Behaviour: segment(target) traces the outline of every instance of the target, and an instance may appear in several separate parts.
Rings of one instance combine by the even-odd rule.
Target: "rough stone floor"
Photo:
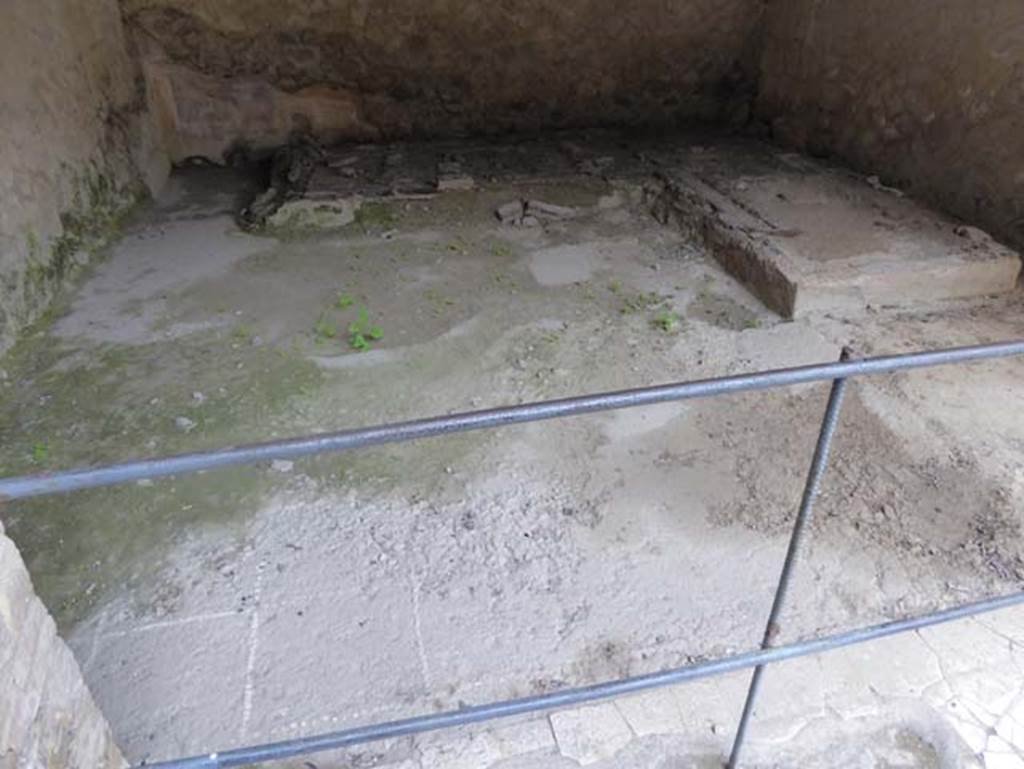
[[[817,386],[625,411],[9,504],[3,515],[130,760],[142,762],[280,739],[630,674],[753,648],[759,639],[828,388]],[[317,232],[287,228],[261,236],[240,232],[233,218],[244,183],[230,172],[196,168],[179,173],[49,322],[38,327],[2,364],[0,463],[4,475],[195,449],[546,398],[835,359],[843,343],[866,355],[1024,337],[1021,294],[780,319],[726,274],[700,245],[651,217],[637,181],[590,174],[478,181],[478,189],[364,204],[345,227]],[[1020,519],[1024,503],[1024,361],[1005,360],[853,382],[805,560],[799,565],[783,639],[836,630],[1017,589],[1024,580]],[[1006,612],[770,668],[746,755],[750,767],[1024,767],[1024,611]],[[580,709],[292,761],[286,767],[681,769],[718,766],[730,742],[748,677],[740,674]],[[494,210],[523,197],[576,210],[519,226],[498,222]]]

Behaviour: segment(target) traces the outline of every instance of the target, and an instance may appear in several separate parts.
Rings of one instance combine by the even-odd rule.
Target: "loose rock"
[[[522,201],[513,201],[502,205],[497,208],[496,213],[497,218],[504,224],[516,225],[520,225],[525,212],[525,203]]]
[[[562,206],[535,200],[529,200],[526,204],[526,209],[528,213],[540,218],[555,220],[568,219],[575,217],[578,213],[577,208]]]
[[[175,418],[175,425],[180,431],[188,433],[192,431],[196,426],[196,422],[184,416],[179,416]]]
[[[527,200],[525,201],[515,201],[504,204],[496,210],[496,216],[502,223],[514,226],[537,226],[546,221],[557,221],[573,218],[579,214],[579,209],[558,205],[536,200]]]

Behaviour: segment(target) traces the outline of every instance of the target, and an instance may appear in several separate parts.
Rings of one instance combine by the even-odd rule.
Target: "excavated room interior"
[[[18,476],[591,393],[836,360],[845,345],[859,358],[1024,338],[1020,249],[1024,247],[1024,7],[1016,0],[719,0],[480,3],[263,0],[7,0],[0,12],[3,140],[0,144],[0,477]],[[759,644],[828,393],[827,383],[653,406],[0,503],[0,517],[126,762],[135,765],[588,684],[748,650]],[[1019,590],[1024,586],[1024,360],[1013,358],[853,380],[779,638],[794,640]],[[1024,611],[1014,609],[769,668],[744,755],[749,767],[1024,768]],[[310,756],[280,766],[403,769],[675,769],[719,766],[729,749],[750,675],[744,672],[591,705]],[[43,725],[79,717],[53,696],[0,687],[0,766],[30,766],[75,742]],[[0,680],[16,663],[0,644]]]

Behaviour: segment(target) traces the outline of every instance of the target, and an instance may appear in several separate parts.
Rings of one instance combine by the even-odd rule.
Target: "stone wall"
[[[149,185],[159,185],[167,168],[145,115],[145,93],[126,43],[117,0],[3,0],[0,4],[0,30],[4,30],[0,54],[0,258],[0,354],[12,343],[18,331],[38,318],[73,266],[87,259],[115,227],[119,213]]]
[[[236,140],[259,147],[281,144],[293,128],[309,128],[326,142],[608,124],[666,125],[697,121],[735,126],[746,122],[753,104],[779,141],[816,154],[834,156],[986,228],[1015,245],[1024,245],[1024,9],[1020,0],[865,0],[853,4],[844,0],[641,0],[627,5],[609,0],[527,0],[480,3],[428,0],[121,0],[126,22],[141,52],[151,100],[173,160],[195,155],[220,160]]]
[[[625,4],[616,0],[527,0],[484,2],[432,0],[122,0],[126,21],[143,53],[148,82],[176,161],[195,154],[218,159],[235,138],[257,145],[279,144],[293,127],[309,126],[325,141],[486,132],[604,124],[672,124],[680,121],[745,122],[756,76],[758,32],[764,0],[637,0]]]
[[[834,155],[888,184],[898,186],[976,224],[1018,247],[1024,246],[1024,3],[1018,0],[777,0],[768,7],[757,112],[772,123],[774,138],[812,154]]]
[[[126,765],[107,724],[86,687],[72,653],[57,634],[55,623],[33,590],[27,570],[12,541],[6,537],[0,523],[0,769],[27,769],[37,767],[51,767],[55,769],[112,769]]]

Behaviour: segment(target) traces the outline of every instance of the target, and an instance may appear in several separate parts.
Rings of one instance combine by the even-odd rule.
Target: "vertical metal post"
[[[827,467],[832,439],[836,428],[846,385],[846,378],[836,378],[833,382],[799,509],[796,518],[761,644],[762,650],[772,647],[779,631],[779,621],[805,531],[810,521],[815,500],[818,494],[821,479]],[[760,686],[764,665],[758,665],[753,672],[741,717],[737,729],[729,759],[726,765],[727,769],[737,769],[741,750]],[[850,349],[843,347],[839,361],[847,361],[850,356]]]

